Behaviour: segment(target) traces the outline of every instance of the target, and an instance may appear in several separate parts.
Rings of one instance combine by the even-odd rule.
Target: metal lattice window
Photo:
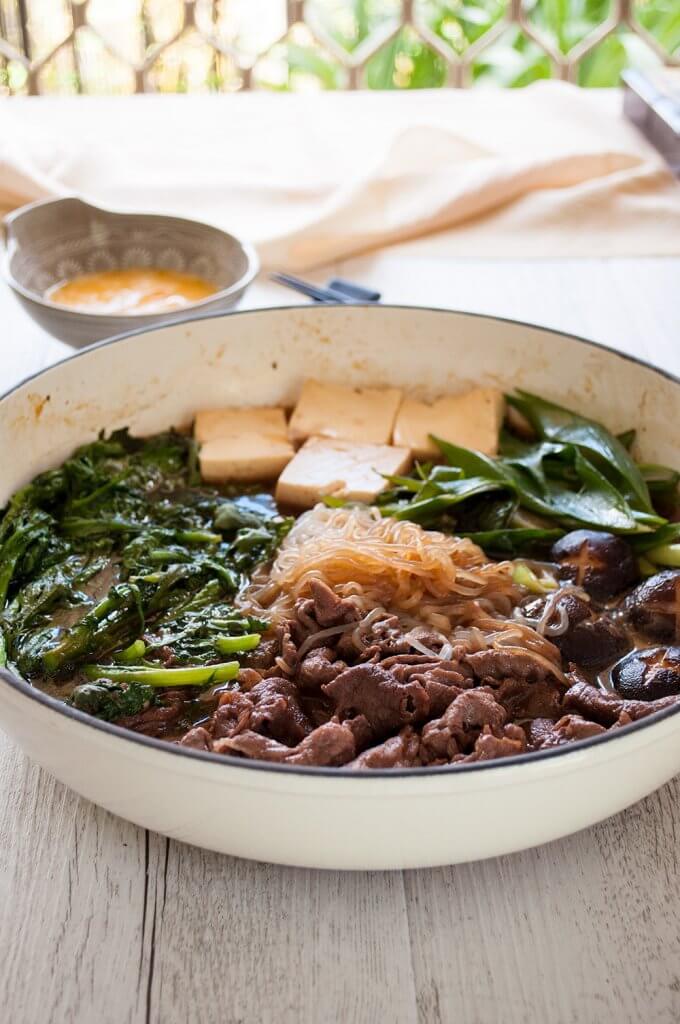
[[[616,85],[623,67],[680,63],[680,0],[327,0],[0,0],[0,88],[5,94],[218,91],[258,88],[278,90],[321,88],[414,88],[478,84],[523,85],[540,78],[556,77],[589,86]]]

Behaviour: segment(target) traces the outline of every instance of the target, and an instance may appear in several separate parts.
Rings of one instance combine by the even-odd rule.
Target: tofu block
[[[262,407],[253,408],[235,408],[202,410],[196,413],[194,427],[194,438],[200,443],[219,439],[241,437],[246,434],[257,435],[284,440],[287,436],[286,414],[282,408]]]
[[[433,434],[456,445],[477,450],[489,455],[496,454],[498,445],[498,436],[504,413],[504,399],[500,390],[489,388],[478,388],[464,394],[444,397],[430,404],[406,398],[399,409],[393,433],[393,444],[410,448],[416,458],[435,458],[441,454],[428,435]]]
[[[400,474],[407,470],[411,462],[411,455],[408,449],[384,445],[364,444],[338,439],[309,438],[279,476],[275,497],[279,503],[309,509],[326,495],[370,503],[389,486],[380,474]]]
[[[294,450],[287,438],[279,439],[262,435],[248,434],[238,437],[215,438],[204,443],[200,449],[199,456],[201,475],[206,482],[241,481],[248,481],[270,479],[277,477],[294,455]]]
[[[351,388],[333,384],[322,384],[313,380],[304,382],[302,392],[289,424],[289,434],[292,440],[301,441],[311,436],[345,439],[363,443],[386,444],[390,442],[395,419],[402,395],[400,389]]]

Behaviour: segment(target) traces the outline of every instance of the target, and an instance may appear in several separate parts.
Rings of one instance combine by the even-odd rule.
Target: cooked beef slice
[[[303,658],[298,671],[297,680],[299,687],[312,690],[317,689],[323,684],[329,683],[345,670],[347,666],[343,660],[335,660],[335,651],[329,646],[315,648]]]
[[[198,726],[189,730],[179,741],[180,745],[199,750],[207,751],[211,751],[211,737],[208,731],[203,726]]]
[[[626,714],[633,722],[670,706],[677,705],[680,701],[680,696],[671,696],[649,701],[629,700],[623,699],[612,693],[606,692],[584,681],[578,680],[566,693],[563,701],[565,709],[575,711],[584,717],[605,726],[611,726],[617,723],[621,715]]]
[[[379,745],[369,748],[347,765],[353,769],[397,768],[408,767],[414,767],[420,764],[419,756],[420,738],[417,732],[410,726],[406,726],[395,736],[391,737]]]
[[[351,730],[341,723],[330,722],[318,727],[295,746],[291,747],[252,731],[247,731],[229,739],[218,740],[213,745],[213,750],[218,753],[240,755],[244,757],[289,764],[325,766],[337,766],[345,764],[355,757],[355,742]]]
[[[496,679],[509,677],[534,681],[539,681],[549,678],[559,679],[560,675],[556,665],[552,667],[546,659],[530,651],[522,649],[489,649],[466,655],[465,661],[472,669],[477,678],[484,680],[490,677]]]
[[[340,719],[352,718],[362,714],[367,719],[376,737],[382,737],[408,723],[425,720],[429,712],[429,699],[422,683],[412,681],[400,683],[393,674],[377,664],[362,664],[346,670],[334,680],[322,687],[323,692],[330,698]]]
[[[514,679],[510,678],[503,681],[496,692],[496,698],[505,709],[509,720],[539,718],[556,720],[563,714],[562,705],[563,689],[548,681],[530,683],[522,679]]]
[[[211,732],[214,739],[230,737],[249,728],[250,717],[254,707],[254,703],[249,696],[236,690],[227,691],[221,695],[218,707],[212,716],[211,723]]]
[[[606,731],[604,727],[594,722],[588,721],[576,714],[567,714],[555,722],[545,719],[535,719],[530,726],[530,741],[532,749],[544,749],[562,745],[601,734]]]
[[[460,755],[454,759],[454,763],[468,763],[492,760],[505,757],[514,756],[523,753],[527,750],[527,743],[526,736],[521,727],[513,724],[509,724],[502,727],[502,731],[499,736],[489,725],[485,725],[476,740],[473,752],[467,755]]]
[[[487,726],[498,735],[506,722],[506,712],[491,692],[483,689],[473,689],[464,691],[456,697],[440,718],[427,723],[422,730],[420,755],[424,763],[450,761],[458,754],[471,752],[480,733]]]
[[[177,725],[184,711],[184,696],[167,693],[164,698],[165,704],[152,707],[135,715],[118,718],[116,724],[144,735],[158,738],[163,737],[172,732]]]
[[[320,580],[312,579],[310,585],[314,612],[316,620],[320,628],[327,628],[339,625],[358,621],[359,614],[354,604],[349,600],[339,598],[332,589]]]
[[[312,726],[302,709],[298,700],[298,690],[294,681],[275,677],[262,680],[249,691],[248,697],[255,704],[249,716],[249,729],[258,732],[289,745],[293,745],[303,739],[311,730]]]

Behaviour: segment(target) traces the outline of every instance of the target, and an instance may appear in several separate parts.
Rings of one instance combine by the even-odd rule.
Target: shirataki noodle
[[[403,625],[413,627],[409,637],[413,648],[423,653],[438,655],[418,639],[418,627],[436,632],[441,645],[462,647],[471,652],[492,648],[512,651],[529,651],[542,660],[552,675],[561,675],[559,650],[547,639],[528,626],[509,617],[523,594],[512,579],[513,565],[509,562],[489,563],[481,548],[471,541],[424,529],[416,523],[383,517],[377,508],[354,507],[330,508],[320,504],[298,519],[260,584],[255,578],[253,586],[242,596],[246,605],[264,610],[278,620],[292,616],[297,601],[310,596],[310,581],[318,579],[355,604],[363,617],[353,639],[360,648],[360,635],[374,622],[389,615],[398,615]],[[334,632],[343,632],[346,627],[336,627]]]

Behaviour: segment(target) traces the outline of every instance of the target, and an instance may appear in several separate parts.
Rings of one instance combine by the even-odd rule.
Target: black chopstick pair
[[[271,280],[297,291],[318,302],[325,303],[342,303],[346,304],[369,303],[378,303],[381,297],[379,292],[364,288],[354,283],[341,279],[333,279],[325,286],[318,286],[289,274],[281,273],[271,273]]]

